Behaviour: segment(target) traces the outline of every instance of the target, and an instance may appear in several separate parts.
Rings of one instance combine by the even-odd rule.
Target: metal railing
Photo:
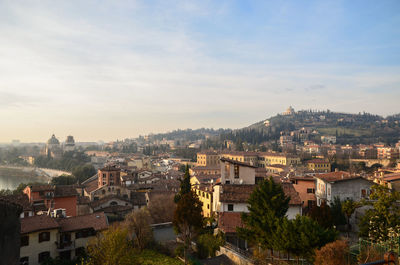
[[[397,265],[399,264],[398,255],[394,252],[388,252],[384,254],[384,258],[385,259],[376,261],[363,264],[360,265]]]

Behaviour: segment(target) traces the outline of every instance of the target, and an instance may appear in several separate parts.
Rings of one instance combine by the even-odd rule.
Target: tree
[[[215,254],[218,249],[219,251],[219,247],[225,244],[225,240],[224,236],[221,231],[216,235],[211,234],[213,233],[204,233],[197,237],[196,244],[198,256],[201,259],[205,259],[209,257],[215,257]]]
[[[390,190],[386,187],[379,185],[373,185],[370,198],[373,202],[367,203],[373,205],[372,209],[367,210],[365,214],[361,220],[359,225],[360,229],[360,236],[366,237],[375,242],[382,242],[388,240],[390,237],[390,233],[394,233],[398,234],[400,231],[400,207],[397,202],[400,198],[399,192]]]
[[[359,206],[359,204],[358,203],[353,201],[354,200],[347,200],[343,202],[342,206],[342,210],[344,214],[345,214],[347,219],[346,218],[347,224],[347,237],[349,237],[349,232],[351,227],[350,226],[350,219],[352,215]]]
[[[152,243],[153,235],[152,229],[150,226],[151,221],[151,217],[149,212],[146,208],[142,208],[135,211],[126,216],[124,224],[132,238],[135,246],[140,250],[142,250],[147,247],[151,241]]]
[[[174,199],[175,203],[179,202],[179,201],[184,194],[191,192],[191,187],[190,178],[189,167],[190,166],[186,165],[185,173],[183,179],[179,179],[180,183],[180,190],[178,194],[177,193]]]
[[[72,173],[76,178],[79,183],[81,183],[96,174],[96,171],[92,164],[86,164],[84,165],[78,166],[73,169]]]
[[[331,209],[327,204],[323,201],[320,206],[316,206],[315,204],[309,213],[309,217],[310,217],[314,220],[320,225],[325,228],[331,228],[333,225],[333,221]]]
[[[174,213],[176,206],[174,202],[174,195],[172,194],[166,194],[162,193],[160,194],[156,194],[152,195],[147,207],[151,216],[153,224],[154,223],[160,223],[171,222],[173,219]]]
[[[341,226],[346,224],[346,218],[343,213],[342,208],[342,202],[341,202],[339,197],[335,197],[331,205],[331,211],[332,221],[333,223],[336,227]]]
[[[87,265],[124,265],[137,264],[134,259],[134,255],[133,248],[128,238],[128,230],[121,227],[111,227],[99,235],[92,241],[90,241],[88,247],[87,247],[89,258]]]
[[[347,241],[341,240],[337,240],[335,241],[327,244],[320,249],[315,251],[315,265],[342,265],[349,264],[348,259],[349,261],[349,252],[350,250]]]
[[[259,244],[263,249],[272,249],[274,246],[274,241],[271,236],[275,231],[277,227],[277,223],[283,219],[289,207],[289,202],[290,198],[285,196],[284,192],[281,186],[273,181],[271,176],[269,179],[260,183],[252,193],[248,201],[248,207],[249,213],[243,213],[241,217],[245,226],[242,228],[236,228],[239,236],[251,242]]]
[[[74,176],[68,175],[60,175],[60,176],[52,178],[51,183],[55,185],[71,185],[76,183],[76,178]]]
[[[274,245],[275,249],[281,250],[293,254],[297,257],[303,257],[309,260],[312,260],[314,254],[314,250],[323,246],[327,243],[331,242],[336,239],[337,234],[332,228],[324,228],[315,221],[310,218],[311,217],[297,215],[295,219],[289,220],[284,218],[276,224],[277,228],[273,235]]]
[[[187,253],[192,241],[197,235],[200,231],[203,226],[204,221],[202,214],[202,204],[195,193],[191,191],[183,194],[182,195],[177,203],[177,207],[174,213],[174,217],[173,222],[174,228],[179,238],[183,241],[184,245],[184,254],[185,264],[187,264]]]

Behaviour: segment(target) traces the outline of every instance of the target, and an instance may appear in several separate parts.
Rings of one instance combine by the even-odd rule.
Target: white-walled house
[[[255,184],[255,171],[257,167],[246,163],[226,158],[220,158],[221,172],[221,184]]]
[[[317,204],[319,207],[324,200],[329,206],[333,201],[336,196],[342,201],[348,200],[359,201],[364,198],[368,198],[370,194],[371,187],[374,183],[358,175],[351,175],[350,173],[342,171],[332,172],[324,174],[317,175],[314,177],[316,180],[316,192]]]

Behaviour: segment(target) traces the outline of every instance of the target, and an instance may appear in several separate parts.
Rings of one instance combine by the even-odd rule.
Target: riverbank
[[[37,182],[46,183],[50,182],[52,178],[64,174],[69,175],[72,173],[60,170],[50,169],[31,167],[26,167],[12,166],[0,165],[0,189],[14,189],[21,183]]]

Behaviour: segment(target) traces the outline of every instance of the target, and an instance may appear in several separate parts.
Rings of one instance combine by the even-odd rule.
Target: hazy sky
[[[153,132],[163,132],[179,128],[220,127],[239,128],[284,111],[290,104],[296,109],[329,109],[333,111],[356,112],[364,111],[384,115],[400,112],[400,1],[335,0],[331,1],[209,1],[203,0],[161,1],[30,1],[0,0],[0,142],[8,142],[15,138],[24,141],[45,141],[54,133],[62,140],[71,133],[79,141],[123,139]]]

